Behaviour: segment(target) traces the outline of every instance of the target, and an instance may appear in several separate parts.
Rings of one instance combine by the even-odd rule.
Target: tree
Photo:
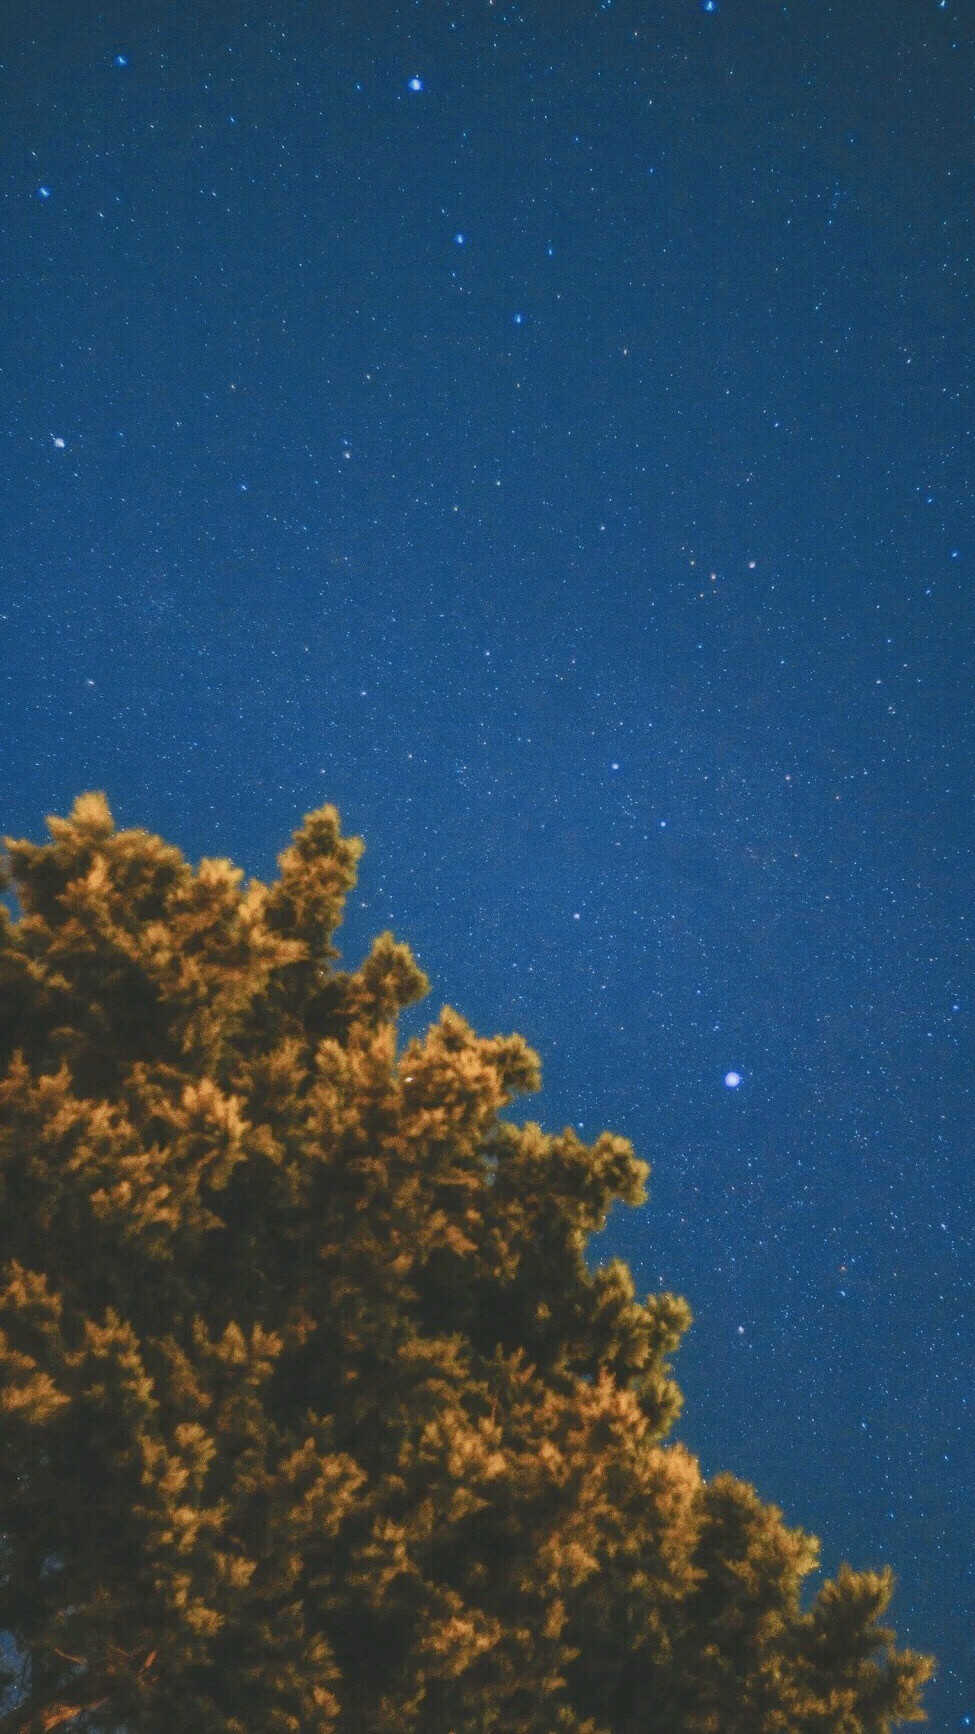
[[[538,1087],[538,1058],[518,1035],[480,1038],[452,1008],[398,1052],[397,1014],[428,990],[409,949],[383,932],[358,970],[340,970],[332,942],[361,849],[328,806],[305,819],[269,888],[220,859],[191,868],[178,851],[143,830],[117,831],[102,795],[84,794],[44,846],[6,840],[18,915],[0,906],[0,1628],[12,1636],[6,1729],[259,1734],[875,1734],[916,1718],[928,1660],[898,1649],[881,1623],[891,1575],[842,1569],[804,1612],[799,1593],[817,1546],[728,1474],[706,1483],[687,1449],[663,1442],[680,1402],[667,1362],[690,1318],[685,1302],[667,1293],[640,1300],[621,1260],[589,1273],[582,1252],[615,1200],[641,1203],[647,1170],[625,1139],[605,1132],[591,1145],[501,1117],[515,1095]]]

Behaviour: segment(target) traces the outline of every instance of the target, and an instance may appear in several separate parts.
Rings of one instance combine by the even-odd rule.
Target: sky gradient
[[[542,1055],[545,1089],[525,1110],[547,1126],[624,1132],[653,1166],[649,1205],[617,1214],[591,1256],[625,1255],[642,1291],[665,1285],[687,1296],[697,1321],[676,1362],[687,1406],[677,1430],[711,1471],[732,1468],[823,1540],[823,1564],[894,1565],[898,1635],[942,1661],[927,1698],[935,1731],[975,1726],[972,1434],[975,1382],[971,903],[975,536],[972,493],[975,18],[960,0],[718,0],[301,4],[81,7],[9,7],[0,28],[4,290],[0,499],[0,830],[34,836],[84,788],[104,788],[119,823],[159,830],[193,857],[225,853],[262,878],[304,811],[329,799],[368,847],[340,943],[353,963],[385,925],[410,944],[433,983],[408,1032],[451,1002],[484,1034],[518,1028]]]

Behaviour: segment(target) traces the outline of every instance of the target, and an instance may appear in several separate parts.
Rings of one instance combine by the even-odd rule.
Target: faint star
[[[453,237],[455,244],[462,246],[466,241],[465,235],[461,232],[457,232]]]
[[[114,58],[114,63],[117,68],[125,68],[128,64],[128,56],[119,52]]]
[[[45,185],[41,185],[37,190],[37,197],[43,200],[49,199],[51,195],[51,188]]]
[[[512,315],[513,322],[517,325],[521,325],[524,323],[525,317],[523,313],[517,312]]]

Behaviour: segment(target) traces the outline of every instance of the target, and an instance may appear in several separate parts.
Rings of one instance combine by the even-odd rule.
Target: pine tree
[[[406,946],[383,932],[358,970],[340,970],[332,943],[361,849],[328,806],[305,819],[269,888],[219,858],[191,867],[177,850],[142,830],[116,831],[104,797],[87,793],[50,825],[51,843],[7,842],[17,916],[0,906],[0,1618],[10,1661],[4,1729],[185,1734],[876,1734],[916,1718],[928,1660],[897,1648],[881,1622],[892,1588],[889,1574],[842,1569],[804,1611],[799,1596],[817,1545],[730,1475],[705,1482],[691,1454],[665,1439],[681,1401],[667,1363],[690,1319],[684,1301],[665,1293],[639,1301],[621,1260],[590,1273],[582,1254],[615,1200],[640,1204],[648,1171],[625,1139],[605,1132],[592,1143],[501,1118],[514,1096],[538,1088],[538,1058],[518,1035],[481,1038],[448,1006],[423,1037],[397,1048],[397,1018],[429,985]]]

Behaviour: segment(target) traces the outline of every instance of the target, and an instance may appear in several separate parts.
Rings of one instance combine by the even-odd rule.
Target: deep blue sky
[[[971,900],[975,538],[972,491],[974,17],[960,0],[719,0],[402,3],[79,6],[8,6],[0,32],[4,297],[0,414],[0,829],[33,836],[84,787],[104,787],[120,822],[161,830],[193,856],[227,853],[263,877],[304,810],[331,799],[369,846],[342,945],[352,962],[385,924],[411,944],[434,985],[412,1028],[450,1001],[485,1033],[519,1028],[543,1056],[546,1090],[525,1108],[550,1128],[619,1129],[654,1163],[650,1205],[615,1218],[594,1256],[623,1252],[641,1285],[686,1293],[697,1320],[677,1363],[687,1405],[679,1430],[711,1469],[731,1467],[823,1539],[825,1563],[894,1564],[899,1635],[943,1659],[929,1698],[934,1730],[971,1726],[975,1711],[972,1437],[975,1371]]]

